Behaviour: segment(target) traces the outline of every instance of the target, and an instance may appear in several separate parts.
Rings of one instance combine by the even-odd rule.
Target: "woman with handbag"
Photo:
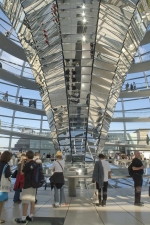
[[[54,173],[53,174],[50,179],[51,185],[51,189],[55,188],[54,189],[54,202],[53,207],[55,208],[61,206],[66,206],[68,205],[65,200],[64,187],[64,178],[63,171],[65,166],[65,162],[62,158],[62,153],[61,151],[57,151],[55,158],[56,158],[56,162],[55,160],[53,163],[52,169]],[[60,192],[60,197],[59,194],[59,190]]]
[[[9,167],[8,163],[10,160],[12,156],[11,152],[7,151],[4,151],[1,156],[0,163],[0,182],[1,180],[0,189],[0,217],[1,215],[2,209],[4,201],[6,201],[8,198],[8,192],[10,192],[11,186],[11,180],[10,178],[11,174],[10,165]],[[0,218],[0,224],[4,223],[5,221]]]
[[[25,160],[26,159],[26,155],[24,154],[22,154],[19,162],[18,163],[18,171],[17,169],[18,173],[17,171],[16,181],[14,185],[14,190],[15,192],[13,202],[14,200],[14,203],[20,204],[21,202],[20,197],[20,193],[22,190],[24,183],[24,174],[21,174],[20,168],[21,170],[21,164],[22,160]]]

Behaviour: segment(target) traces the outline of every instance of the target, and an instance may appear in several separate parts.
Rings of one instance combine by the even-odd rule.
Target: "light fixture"
[[[85,12],[83,10],[82,16],[85,16]]]
[[[86,39],[85,35],[83,35],[82,40],[85,41]]]
[[[82,171],[81,169],[80,169],[76,170],[76,171],[80,176]]]
[[[83,18],[83,23],[86,23],[86,20],[87,19]]]
[[[85,5],[83,4],[82,8],[85,9]]]

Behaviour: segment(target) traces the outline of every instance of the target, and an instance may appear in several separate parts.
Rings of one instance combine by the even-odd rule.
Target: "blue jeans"
[[[64,185],[59,189],[56,189],[58,188],[54,185],[54,201],[56,206],[58,206],[67,202],[65,202]],[[59,195],[59,190],[60,192],[60,198]]]
[[[21,189],[17,189],[15,192],[13,201],[16,202],[20,200],[20,193]]]

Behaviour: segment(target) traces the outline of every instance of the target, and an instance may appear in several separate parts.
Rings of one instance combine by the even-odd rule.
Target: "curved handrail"
[[[8,71],[12,71],[13,69],[13,73],[19,76],[20,76],[20,75],[22,71],[22,66],[22,65],[17,64],[13,63],[14,62],[7,61],[1,58],[1,61],[3,65],[3,69],[6,69]],[[31,73],[24,71],[23,72],[23,76],[21,77],[33,80],[35,80],[32,73]],[[21,69],[17,68],[16,69],[15,64],[17,67],[20,66],[21,68]],[[28,69],[30,68],[28,67],[24,67]]]
[[[13,131],[21,132],[24,133],[37,135],[46,136],[50,134],[50,130],[46,129],[43,129],[44,132],[40,133],[42,132],[38,132],[40,129],[32,127],[27,126],[27,127],[21,125],[13,124],[0,120],[0,129],[10,130],[9,131],[11,130],[9,129],[13,129]],[[29,132],[26,132],[27,131]]]
[[[135,111],[129,112],[124,111],[120,112],[114,112],[113,118],[119,118],[117,117],[121,118],[125,119],[124,118],[129,118],[127,117],[131,118],[134,117],[132,118],[137,117],[140,119],[141,118],[149,118],[150,116],[150,110],[148,111],[144,111],[140,110],[142,111],[137,111],[133,112]],[[123,113],[124,113],[124,117],[123,118]]]
[[[147,89],[147,85],[146,82],[140,83],[136,83],[136,87],[134,88],[133,86],[133,90],[131,90],[130,84],[131,85],[132,84],[133,85],[134,80],[133,82],[126,82],[123,86],[122,89],[122,91],[132,91],[139,90]],[[128,83],[129,84],[129,88],[127,90],[126,85]],[[150,85],[148,81],[148,85],[150,89]],[[142,86],[143,83],[145,86]]]
[[[9,94],[8,95],[8,102],[9,102],[22,105],[22,106],[26,106],[30,107],[39,109],[43,109],[43,105],[41,100],[39,100],[32,98],[28,99],[30,98],[24,98],[23,96],[23,104],[20,103],[19,100],[20,97],[13,96]],[[7,97],[6,99],[5,94],[4,92],[0,92],[0,99],[6,101],[7,101]],[[35,105],[33,103],[29,106],[29,101],[32,100],[36,100],[36,108]]]
[[[128,139],[119,139],[119,136],[117,140],[117,138],[116,136],[113,140],[113,138],[110,139],[109,137],[106,141],[107,143],[120,144],[135,144],[139,143],[141,140],[143,142],[144,141],[146,146],[147,142],[146,138],[144,139],[145,138],[141,139],[143,138],[140,139],[136,138],[132,138],[132,140]],[[135,143],[136,141],[137,143]],[[108,134],[109,136],[109,133]]]

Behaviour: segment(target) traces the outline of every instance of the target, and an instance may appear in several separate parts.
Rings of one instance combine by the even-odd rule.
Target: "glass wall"
[[[15,150],[17,151],[22,148],[22,149],[26,150],[30,149],[38,151],[48,152],[49,151],[54,152],[53,144],[51,140],[38,140],[38,135],[42,135],[50,137],[50,131],[48,122],[46,117],[43,112],[40,116],[40,113],[37,114],[36,109],[44,110],[43,109],[41,98],[38,90],[33,90],[24,85],[22,81],[22,86],[17,85],[19,76],[34,82],[34,80],[32,72],[28,63],[21,60],[0,49],[0,62],[2,65],[0,72],[2,75],[0,81],[0,119],[0,151],[7,150]],[[17,45],[21,46],[17,36],[14,30],[13,30],[7,17],[6,17],[1,10],[0,13],[2,16],[0,27],[1,32],[9,39]],[[28,107],[35,109],[35,113],[28,112]],[[10,73],[8,77],[4,75],[7,71]],[[28,134],[27,138],[23,133],[31,134],[31,138]],[[13,79],[9,79],[11,75],[14,76]],[[22,96],[23,101],[19,101],[21,96]],[[33,136],[33,135],[36,136],[36,141]],[[16,108],[16,104],[20,106]],[[20,134],[20,133],[22,133],[22,138]],[[5,93],[8,92],[8,95]]]
[[[131,93],[130,98],[119,98],[116,107],[114,114],[114,118],[122,118],[122,122],[111,122],[109,132],[109,136],[108,141],[119,141],[120,143],[139,144],[141,143],[147,145],[146,139],[147,141],[147,134],[150,135],[150,122],[149,118],[150,112],[150,97],[146,91],[144,95],[142,90],[150,90],[150,70],[146,70],[148,71],[144,71],[136,73],[128,73],[125,81],[122,87],[122,92],[127,93]],[[150,44],[146,44],[139,47],[134,60],[133,64],[136,64],[142,66],[142,63],[149,62],[150,60]],[[118,150],[118,147],[109,146],[109,147],[105,146],[105,150],[112,149]],[[144,134],[140,137],[136,134],[141,130]],[[135,94],[132,98],[132,93],[138,93],[137,98]],[[141,123],[140,119],[145,118]],[[134,148],[127,148],[132,150],[136,148]],[[149,29],[147,31],[149,34]]]

